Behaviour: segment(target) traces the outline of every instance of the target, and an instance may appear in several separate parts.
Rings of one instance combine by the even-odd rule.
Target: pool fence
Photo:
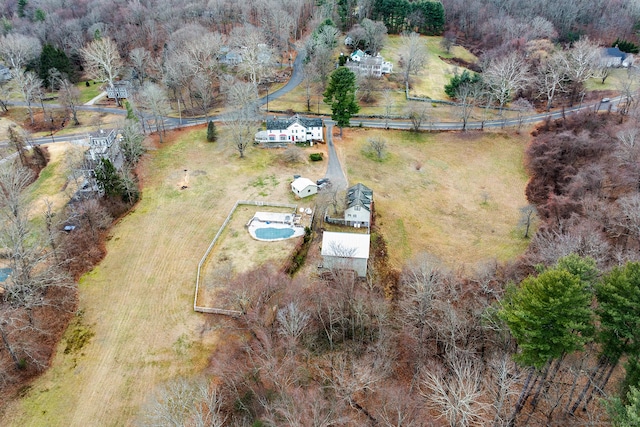
[[[274,203],[259,201],[251,201],[239,200],[233,206],[222,225],[214,237],[200,261],[197,268],[197,272],[193,307],[195,312],[218,314],[237,317],[243,314],[241,311],[218,308],[202,306],[198,306],[198,297],[201,279],[201,273],[202,267],[207,260],[212,250],[219,238],[231,219],[238,206],[242,205],[290,208],[295,212],[297,205],[278,203]]]

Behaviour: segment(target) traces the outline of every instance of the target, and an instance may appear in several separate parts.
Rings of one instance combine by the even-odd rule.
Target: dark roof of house
[[[290,118],[281,119],[279,118],[275,118],[272,120],[267,120],[266,123],[267,130],[273,130],[286,129],[290,126],[295,123],[299,123],[306,128],[315,127],[322,127],[323,125],[322,119],[318,118],[307,118],[301,117],[296,114],[296,115]]]
[[[619,58],[624,59],[626,58],[627,54],[623,52],[616,46],[616,47],[605,48],[604,50],[607,57],[615,57]]]
[[[366,209],[370,211],[370,207],[373,200],[373,192],[371,189],[360,183],[359,183],[347,189],[347,205],[349,208],[357,205],[362,206]]]

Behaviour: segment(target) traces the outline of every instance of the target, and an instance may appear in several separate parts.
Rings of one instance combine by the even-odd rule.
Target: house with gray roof
[[[272,144],[278,146],[284,144],[302,142],[309,142],[312,146],[314,141],[323,141],[323,121],[319,118],[308,118],[302,117],[297,114],[290,118],[280,118],[274,117],[274,119],[266,121],[266,130],[260,131],[256,134],[254,139],[256,143],[261,143],[267,145]]]
[[[346,200],[346,207],[344,215],[345,225],[352,226],[357,228],[364,227],[370,227],[371,223],[372,208],[373,202],[373,191],[369,188],[362,184],[359,183],[347,189]]]
[[[623,52],[616,46],[614,47],[602,48],[600,52],[600,66],[609,67],[628,67],[633,65],[634,60],[634,56],[629,53]]]
[[[96,193],[102,195],[96,179],[95,169],[103,159],[108,159],[117,170],[121,170],[124,164],[124,158],[120,146],[120,142],[118,138],[116,129],[107,129],[109,130],[99,129],[101,130],[89,134],[89,148],[84,154],[84,159],[80,168],[80,172],[84,179],[84,181],[79,189],[80,194],[87,194]]]
[[[117,81],[113,83],[113,86],[109,85],[106,86],[105,90],[107,94],[107,99],[126,99],[130,97],[131,93],[131,82],[124,80],[122,81]]]
[[[0,81],[7,81],[12,79],[12,75],[10,69],[5,66],[2,64],[0,64]]]

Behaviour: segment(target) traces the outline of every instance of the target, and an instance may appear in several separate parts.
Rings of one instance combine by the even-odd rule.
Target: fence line
[[[222,225],[218,231],[198,264],[197,271],[195,291],[193,308],[196,312],[220,314],[236,317],[242,314],[240,311],[200,306],[197,305],[200,282],[201,272],[202,267],[208,258],[214,246],[222,233],[228,224],[236,209],[240,205],[264,206],[290,208],[296,210],[298,205],[296,205],[281,203],[274,203],[259,201],[250,201],[238,200],[234,205],[230,211]]]

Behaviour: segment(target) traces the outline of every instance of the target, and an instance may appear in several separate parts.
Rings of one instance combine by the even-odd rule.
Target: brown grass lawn
[[[118,426],[134,424],[139,410],[158,384],[178,374],[190,376],[203,370],[217,338],[216,333],[202,329],[205,316],[193,313],[192,306],[196,266],[225,217],[237,199],[293,202],[288,186],[294,172],[315,179],[323,175],[326,161],[289,167],[277,161],[277,151],[250,147],[244,160],[240,160],[236,152],[224,145],[225,129],[220,125],[221,141],[213,144],[204,142],[206,129],[191,130],[170,136],[171,142],[148,152],[140,174],[145,186],[140,203],[113,228],[107,246],[108,254],[101,264],[80,280],[80,309],[84,312],[83,323],[96,334],[80,353],[64,355],[62,342],[50,370],[34,382],[23,399],[13,402],[0,420],[0,425],[27,426]],[[278,185],[265,187],[252,185],[260,179],[272,176],[277,180]],[[40,189],[49,188],[52,197],[60,191],[59,186],[42,183]],[[189,172],[188,189],[180,190],[185,181],[185,169]],[[324,145],[308,151],[322,151]]]
[[[399,267],[408,259],[424,252],[435,255],[450,265],[472,266],[481,261],[494,258],[504,260],[511,258],[524,250],[527,244],[518,231],[519,209],[527,204],[524,194],[524,189],[527,179],[523,166],[523,150],[529,135],[516,136],[505,133],[466,133],[416,134],[408,132],[389,132],[381,134],[388,143],[388,154],[381,163],[367,153],[368,139],[380,132],[374,130],[348,129],[342,142],[336,138],[336,144],[346,161],[348,179],[351,185],[361,182],[373,189],[378,224],[389,245],[389,253],[393,264]]]
[[[438,57],[448,58],[457,57],[473,63],[476,59],[469,51],[460,46],[453,47],[450,54],[441,50],[440,43],[441,37],[433,37],[422,37],[429,52],[429,60],[428,64],[419,76],[413,78],[412,95],[428,96],[435,99],[448,99],[444,93],[444,86],[449,80],[455,71],[461,72],[462,68],[445,62]],[[360,115],[366,115],[383,114],[383,109],[379,103],[381,99],[381,91],[386,88],[392,89],[395,103],[392,115],[402,115],[406,107],[406,103],[403,85],[395,80],[401,80],[400,76],[395,78],[383,77],[379,83],[379,93],[375,95],[376,101],[370,104],[360,103],[361,108]],[[306,111],[306,91],[302,84],[287,95],[276,100],[270,101],[270,109],[281,111],[292,109],[296,111]],[[401,43],[401,37],[393,35],[388,37],[387,42],[381,53],[384,58],[391,61],[394,65],[394,73],[399,74],[401,70],[398,62]],[[311,112],[317,113],[319,108],[320,114],[331,114],[330,107],[322,102],[321,90],[317,84],[313,90],[313,95],[311,101]],[[441,110],[446,110],[445,106],[439,106]]]
[[[220,142],[204,143],[206,128],[192,129],[170,135],[165,144],[152,146],[139,169],[144,188],[141,202],[111,230],[107,256],[100,265],[81,279],[79,309],[83,312],[82,325],[96,335],[79,352],[65,355],[63,340],[49,370],[26,390],[23,398],[13,401],[0,417],[0,425],[25,426],[117,426],[137,424],[139,414],[158,385],[178,375],[191,376],[202,372],[221,335],[203,326],[207,317],[191,311],[197,263],[237,199],[295,203],[288,186],[294,173],[316,179],[324,174],[326,162],[285,165],[278,160],[278,151],[250,147],[244,160],[231,147],[225,146],[226,129],[220,125]],[[508,259],[521,251],[527,244],[515,233],[519,208],[525,204],[523,192],[526,179],[521,162],[525,138],[502,134],[413,134],[405,132],[386,132],[390,155],[380,163],[363,154],[363,147],[376,131],[346,130],[344,139],[335,141],[351,184],[361,181],[373,189],[379,224],[388,242],[392,262],[398,267],[408,258],[427,250],[450,263],[472,264],[486,258]],[[239,214],[223,241],[224,256],[239,266],[248,259],[273,260],[261,245],[240,244],[246,212]],[[44,175],[34,189],[34,201],[47,197],[60,197],[61,185],[55,176],[61,170],[60,153],[55,153],[53,171]],[[308,264],[300,274],[313,272],[319,249],[312,246]],[[306,153],[325,150],[325,145],[307,149]]]
[[[280,269],[291,255],[295,247],[300,241],[302,237],[272,242],[257,241],[252,238],[245,226],[256,212],[273,212],[292,213],[292,209],[263,206],[239,205],[234,212],[229,222],[223,231],[204,264],[201,271],[201,285],[198,300],[198,306],[228,309],[237,309],[237,307],[228,306],[216,298],[216,292],[222,289],[231,275],[247,271],[266,263],[273,265],[276,269]],[[314,207],[313,201],[315,197],[290,202],[300,207]],[[271,178],[260,182],[267,182],[266,186],[279,186],[278,180]]]

